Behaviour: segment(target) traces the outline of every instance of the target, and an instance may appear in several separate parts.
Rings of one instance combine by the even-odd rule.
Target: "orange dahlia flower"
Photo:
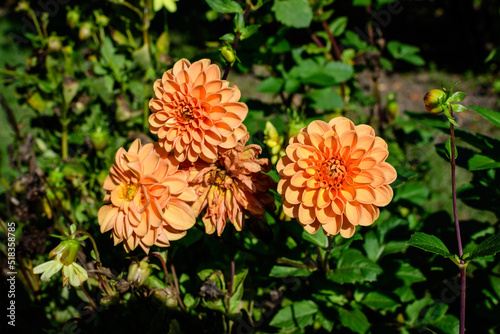
[[[182,161],[188,160],[193,162],[200,158],[205,161],[212,162],[217,161],[219,149],[230,149],[236,146],[237,142],[247,133],[246,128],[242,123],[248,112],[246,104],[238,101],[241,95],[237,86],[229,87],[229,82],[221,79],[219,67],[205,58],[192,64],[187,59],[182,59],[174,64],[173,68],[164,73],[162,79],[158,79],[154,84],[155,97],[150,100],[149,105],[152,112],[149,118],[151,132],[158,135],[160,146],[164,147],[167,152],[173,151],[177,160]]]
[[[238,232],[243,229],[246,214],[263,220],[266,209],[274,209],[274,198],[268,191],[276,185],[273,179],[264,172],[270,172],[271,166],[268,159],[257,158],[262,151],[261,147],[257,145],[244,146],[249,138],[248,134],[233,148],[219,154],[217,162],[211,163],[200,161],[185,165],[191,171],[190,184],[195,190],[198,197],[193,204],[193,210],[196,216],[206,208],[206,213],[202,219],[208,235],[216,232],[221,235],[225,227],[228,218]]]
[[[395,169],[385,161],[388,155],[387,143],[381,138],[376,136],[373,128],[367,125],[355,125],[348,118],[338,117],[327,123],[323,121],[313,121],[298,134],[290,139],[285,155],[278,161],[277,168],[281,179],[278,185],[278,192],[282,194],[284,211],[288,216],[293,217],[310,233],[314,234],[322,227],[325,234],[330,235],[340,234],[348,239],[354,234],[356,225],[366,226],[371,224],[380,216],[378,207],[387,205],[393,197],[393,189],[388,185],[395,180],[397,175]]]
[[[112,235],[115,245],[123,241],[125,250],[128,252],[135,249],[138,245],[147,253],[152,245],[164,247],[169,246],[170,241],[179,239],[185,235],[187,230],[195,224],[195,217],[189,204],[196,199],[194,191],[188,187],[189,172],[177,169],[179,164],[172,156],[168,156],[160,149],[152,144],[141,145],[139,138],[132,143],[128,152],[121,147],[116,154],[114,165],[110,168],[110,173],[105,180],[103,188],[108,192],[103,200],[111,203],[100,208],[98,212],[98,220],[102,234],[112,229]]]

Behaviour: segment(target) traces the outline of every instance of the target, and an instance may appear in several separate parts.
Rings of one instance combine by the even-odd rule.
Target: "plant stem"
[[[455,136],[454,125],[450,122],[450,152],[451,159],[450,163],[451,167],[452,189],[453,204],[453,208],[454,218],[456,230],[460,261],[461,288],[460,309],[460,328],[459,333],[464,334],[465,330],[465,312],[466,290],[466,266],[463,259],[463,251],[461,238],[460,227],[458,217],[457,205],[456,186],[455,163]],[[451,103],[450,106],[450,114],[453,118],[453,111]]]
[[[327,34],[334,50],[336,57],[338,61],[341,61],[341,55],[342,53],[335,38],[335,37],[330,30],[330,29],[326,21],[323,21],[322,24],[323,28]],[[343,101],[346,102],[346,91],[345,82],[341,82],[341,93]]]
[[[154,252],[150,255],[157,257],[161,262],[164,273],[171,287],[176,288],[176,286],[172,281],[169,274],[167,269],[165,260],[163,258],[160,253],[156,252]],[[188,312],[187,311],[180,297],[180,291],[176,289],[177,290],[176,295],[179,305],[184,312]]]
[[[79,286],[82,291],[83,291],[87,298],[88,298],[89,302],[93,308],[97,313],[98,309],[94,301],[86,290],[83,286],[84,285],[81,285]]]
[[[223,75],[222,80],[226,80],[232,67],[232,63],[228,62],[228,64],[227,64]],[[232,45],[232,49],[235,50],[236,50],[237,47],[239,42],[240,36],[241,35],[238,31],[235,35],[235,37],[234,41]],[[245,22],[250,12],[251,8],[250,3],[249,5],[248,1],[243,16]]]

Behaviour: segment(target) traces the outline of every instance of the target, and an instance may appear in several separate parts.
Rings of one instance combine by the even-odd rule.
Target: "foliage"
[[[272,0],[245,1],[209,0],[195,3],[188,1],[89,1],[77,4],[42,6],[45,2],[31,0],[17,3],[0,23],[0,101],[4,112],[0,114],[1,222],[16,222],[17,304],[17,325],[22,332],[88,332],[251,333],[378,333],[383,332],[422,333],[425,329],[443,333],[458,333],[459,286],[455,264],[458,260],[448,185],[441,179],[448,179],[449,148],[441,137],[449,131],[448,119],[422,112],[399,112],[397,105],[390,108],[379,88],[379,74],[405,64],[415,71],[427,64],[412,41],[385,40],[377,27],[382,25],[375,15],[369,16],[364,32],[351,23],[356,13],[371,10],[397,15],[399,0],[357,0],[341,5],[340,1]],[[221,236],[205,235],[201,220],[182,238],[164,249],[154,247],[146,260],[140,248],[128,254],[100,232],[97,217],[105,192],[102,187],[119,147],[127,146],[138,137],[144,143],[158,140],[149,132],[149,101],[154,95],[153,84],[180,57],[194,61],[205,57],[230,69],[229,80],[238,86],[250,110],[245,121],[253,143],[263,146],[263,156],[270,159],[284,151],[264,143],[285,143],[313,120],[327,120],[344,114],[356,122],[377,125],[377,134],[389,142],[389,162],[398,170],[393,199],[373,225],[358,230],[351,239],[308,233],[295,221],[283,216],[281,197],[273,190],[277,211],[266,212],[265,219],[247,219],[243,230],[236,233],[229,225]],[[480,106],[471,106],[461,115],[478,113],[490,127],[472,134],[457,116],[457,164],[467,179],[458,187],[464,248],[468,268],[467,329],[473,333],[494,333],[500,326],[497,319],[500,306],[499,226],[500,196],[499,112]],[[63,287],[57,274],[46,284],[31,270],[46,261],[48,252],[60,242],[49,234],[65,234],[71,224],[95,238],[98,252],[87,238],[77,257],[90,274],[82,289]],[[269,120],[282,141],[265,139],[264,130]],[[360,74],[368,72],[373,79],[371,93],[362,89]],[[143,260],[149,263],[139,278],[128,279]],[[248,77],[258,78],[257,88],[244,85]],[[348,6],[347,15],[338,15],[338,8]],[[278,181],[275,163],[269,175]],[[1,245],[2,254],[7,255],[6,242]]]

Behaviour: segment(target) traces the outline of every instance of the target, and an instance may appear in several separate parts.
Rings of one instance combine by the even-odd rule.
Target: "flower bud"
[[[60,38],[57,36],[50,36],[48,39],[48,51],[52,53],[56,53],[61,51],[62,47],[62,44]]]
[[[79,21],[80,15],[79,11],[76,8],[72,10],[67,12],[67,14],[66,18],[68,26],[72,29],[74,29]]]
[[[49,253],[49,257],[56,257],[59,261],[65,265],[69,265],[75,262],[77,255],[81,245],[79,241],[75,239],[67,239],[69,240],[64,240],[55,248]]]
[[[79,30],[79,38],[82,42],[83,41],[87,39],[91,36],[92,32],[92,24],[89,22],[84,22],[81,26]]]
[[[443,104],[445,97],[446,99],[446,94],[443,90],[437,89],[433,89],[429,91],[428,91],[424,98],[425,107],[427,111],[433,114],[437,114],[443,112],[446,108],[444,102]]]
[[[91,142],[93,146],[96,150],[100,151],[104,150],[107,146],[109,139],[108,133],[98,129],[97,131],[93,132],[90,136]]]
[[[223,57],[227,62],[232,64],[236,59],[235,51],[229,46],[225,46],[221,48],[221,53]]]
[[[137,287],[141,286],[146,281],[149,276],[150,272],[149,263],[145,261],[141,261],[140,263],[135,262],[130,265],[129,268],[129,272],[127,277],[127,281],[130,283],[135,283]]]

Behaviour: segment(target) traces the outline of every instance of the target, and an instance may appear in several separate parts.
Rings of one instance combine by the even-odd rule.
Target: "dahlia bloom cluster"
[[[100,208],[98,215],[98,220],[102,233],[110,231],[115,244],[123,242],[125,250],[129,252],[139,246],[147,253],[152,245],[165,247],[170,245],[170,241],[180,239],[195,223],[196,218],[204,210],[203,222],[207,233],[223,233],[228,218],[238,231],[242,229],[246,215],[262,218],[266,209],[274,209],[274,200],[268,189],[275,187],[274,181],[266,174],[271,168],[268,159],[257,159],[262,149],[257,145],[246,145],[249,137],[246,127],[242,123],[248,112],[247,105],[239,101],[241,94],[236,86],[230,87],[229,82],[221,79],[220,69],[206,58],[191,64],[187,59],[181,59],[154,84],[155,97],[151,99],[149,105],[152,112],[149,118],[150,130],[159,137],[158,143],[142,145],[139,140],[134,141],[128,151],[123,148],[119,149],[103,187],[107,193],[103,201],[111,203]]]

